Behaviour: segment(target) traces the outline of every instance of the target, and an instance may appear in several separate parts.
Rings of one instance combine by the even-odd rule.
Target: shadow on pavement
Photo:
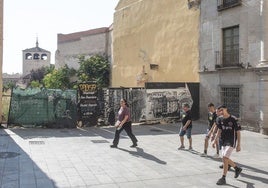
[[[245,173],[245,172],[242,171],[241,176],[246,178],[249,179],[256,180],[262,182],[266,184],[268,184],[268,177],[266,178],[261,177],[257,176],[250,175]],[[268,172],[260,169],[257,169],[257,168],[242,164],[238,163],[237,164],[243,168],[245,168],[255,173],[264,174],[264,175],[268,175]],[[250,184],[252,184],[251,182]]]
[[[111,126],[107,127],[103,126],[101,127],[86,127],[71,129],[65,129],[67,128],[60,129],[38,128],[27,128],[19,127],[9,128],[9,130],[24,139],[42,138],[59,137],[95,137],[100,136],[107,139],[113,139],[115,130],[115,128]],[[138,136],[143,135],[159,135],[174,134],[178,134],[181,124],[179,121],[179,123],[167,124],[145,125],[132,125],[133,133]],[[204,123],[198,121],[193,123],[192,135],[201,134],[205,134],[206,132],[207,125]],[[124,139],[126,136],[124,130],[121,135]]]
[[[56,188],[55,182],[50,178],[46,175],[30,157],[16,142],[11,136],[12,134],[5,130],[0,130],[0,187],[8,187],[12,188],[21,187],[39,187]]]
[[[42,138],[61,137],[94,137],[99,136],[99,132],[93,129],[99,129],[97,128],[92,127],[89,129],[84,129],[80,128],[74,129],[60,129],[34,128],[13,128],[8,130],[12,131],[15,134],[19,136],[24,139]]]
[[[242,180],[237,180],[239,181],[246,184],[246,188],[255,188],[254,183],[249,182]]]
[[[136,157],[141,157],[145,159],[153,161],[160,164],[165,165],[168,163],[166,162],[162,160],[161,160],[153,155],[150,154],[145,152],[144,151],[142,148],[136,147],[136,150],[138,151],[131,151],[126,149],[120,148],[118,148],[119,150],[127,152],[132,155]]]

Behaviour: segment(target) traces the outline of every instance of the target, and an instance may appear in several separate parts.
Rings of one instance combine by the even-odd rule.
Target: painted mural
[[[104,116],[106,124],[113,125],[116,120],[117,115],[116,115],[119,108],[119,102],[121,98],[125,98],[128,102],[130,106],[132,119],[133,122],[145,122],[158,120],[165,119],[180,119],[180,115],[183,104],[187,103],[191,106],[193,105],[193,101],[192,96],[186,84],[185,87],[180,87],[173,89],[161,89],[127,88],[116,88],[105,90],[104,93],[105,106],[104,107]]]
[[[182,88],[172,89],[146,89],[146,106],[143,110],[142,115],[140,119],[140,121],[147,121],[160,119],[167,118],[176,118],[180,119],[180,116],[181,108],[185,102],[192,106],[193,102],[191,95],[189,91],[188,87],[180,87]]]

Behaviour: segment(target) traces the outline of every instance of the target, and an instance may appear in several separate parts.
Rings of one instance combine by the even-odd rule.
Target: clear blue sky
[[[81,31],[102,27],[109,27],[113,22],[113,18],[114,10],[119,0],[4,0],[4,45],[3,68],[3,73],[22,73],[22,50],[29,48],[35,47],[36,39],[38,35],[39,47],[40,47],[51,52],[51,63],[54,63],[55,53],[57,46],[57,34],[60,33],[66,34]]]

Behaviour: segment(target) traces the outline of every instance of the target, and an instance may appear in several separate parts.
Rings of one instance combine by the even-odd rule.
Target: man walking
[[[213,103],[209,103],[208,106],[208,125],[207,132],[205,137],[204,148],[204,153],[201,154],[202,157],[206,157],[207,155],[208,144],[209,138],[213,136],[214,132],[213,133],[215,126],[216,128],[216,123],[217,115],[214,104]],[[216,146],[216,154],[212,157],[218,158],[219,156],[219,152],[218,143]]]
[[[235,173],[234,178],[238,177],[242,170],[243,169],[239,167],[230,159],[231,153],[235,148],[238,153],[241,149],[240,142],[241,138],[240,129],[241,131],[241,127],[238,123],[237,125],[237,120],[231,115],[229,113],[226,106],[225,105],[221,105],[217,110],[222,111],[222,118],[219,123],[218,125],[218,129],[215,140],[213,142],[214,149],[217,143],[217,139],[221,136],[222,144],[223,167],[223,173],[222,177],[218,180],[216,184],[218,185],[222,185],[226,184],[226,175],[228,171],[228,165],[232,166],[235,170]]]
[[[191,136],[192,124],[192,119],[191,112],[189,104],[187,104],[187,103],[183,105],[183,110],[184,112],[182,116],[182,124],[179,135],[180,137],[181,146],[177,149],[183,149],[185,148],[184,143],[184,135],[186,134],[189,141],[189,150],[192,150],[192,140]]]

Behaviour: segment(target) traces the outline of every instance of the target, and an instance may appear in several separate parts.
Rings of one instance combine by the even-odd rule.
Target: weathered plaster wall
[[[111,48],[108,46],[111,46],[111,38],[110,40],[111,34],[111,30],[107,30],[107,32],[102,32],[94,34],[90,34],[86,36],[79,36],[79,34],[78,33],[78,37],[74,37],[72,38],[76,38],[72,40],[68,40],[61,42],[59,42],[59,35],[58,38],[58,44],[56,53],[55,58],[55,64],[56,68],[58,68],[64,66],[65,64],[72,68],[77,69],[79,68],[78,59],[79,55],[84,55],[87,57],[97,54],[103,55],[107,55],[110,60],[111,52]],[[66,34],[66,36],[70,35],[71,39],[71,35],[75,35],[77,33],[72,33],[72,34]]]
[[[120,87],[118,86],[129,87],[144,86],[144,82],[199,82],[198,67],[199,59],[198,48],[199,10],[188,10],[187,1],[161,0],[121,0],[118,4],[114,15],[113,34],[113,54],[112,77],[111,87]],[[158,69],[150,69],[150,64],[158,65]]]
[[[201,4],[200,25],[200,69],[202,70],[203,66],[206,66],[210,71],[215,69],[215,52],[218,51],[221,53],[222,49],[222,29],[234,26],[239,26],[239,34],[240,62],[245,64],[245,65],[249,62],[252,66],[256,66],[259,62],[260,58],[260,38],[261,36],[260,9],[259,1],[255,0],[247,0],[240,6],[224,10],[220,12],[217,11],[217,1],[206,0],[202,0]]]

